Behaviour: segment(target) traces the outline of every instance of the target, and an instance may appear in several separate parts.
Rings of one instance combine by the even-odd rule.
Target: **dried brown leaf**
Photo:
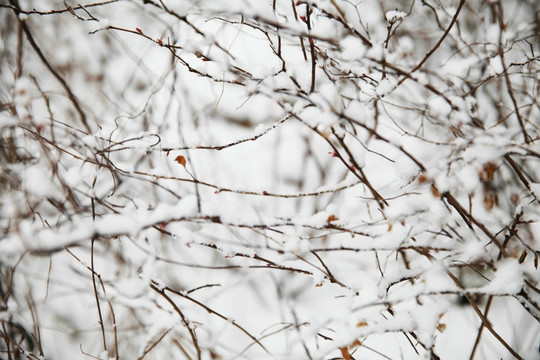
[[[347,348],[348,347],[341,347],[340,349],[342,356],[342,358],[346,360],[350,360],[352,359]]]
[[[483,169],[480,173],[480,180],[483,182],[487,182],[492,181],[494,177],[494,173],[495,173],[497,169],[497,165],[493,162],[489,162],[483,165]]]
[[[186,165],[186,160],[184,156],[180,155],[179,155],[175,158],[176,159],[174,160],[180,164],[185,167]]]
[[[339,220],[336,216],[332,214],[333,215],[328,216],[327,221],[328,223],[332,223],[331,222]]]

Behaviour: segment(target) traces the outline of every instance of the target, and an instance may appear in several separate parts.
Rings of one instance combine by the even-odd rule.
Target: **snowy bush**
[[[0,0],[0,359],[536,359],[540,337],[540,237],[540,10],[536,1],[272,0],[140,0],[74,1]]]

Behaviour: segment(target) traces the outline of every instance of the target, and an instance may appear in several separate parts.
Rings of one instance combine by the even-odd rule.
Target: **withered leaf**
[[[484,191],[483,203],[486,210],[491,210],[495,207],[494,206],[498,205],[498,197],[496,193],[489,191]]]
[[[339,219],[334,215],[333,214],[329,216],[328,215],[327,222],[328,223],[330,223]]]
[[[174,160],[180,164],[185,167],[186,165],[186,160],[184,156],[180,155],[179,155],[175,158],[176,159]]]
[[[436,197],[440,197],[441,195],[439,191],[435,185],[433,184],[431,187],[431,191],[433,196]]]
[[[348,349],[346,347],[342,347],[340,348],[339,348],[341,352],[342,356],[343,359],[347,360],[351,360],[351,354],[350,356]]]
[[[442,333],[444,332],[446,328],[446,324],[443,323],[439,323],[437,326],[437,330]]]
[[[421,173],[422,174],[418,175],[417,179],[418,183],[422,184],[427,182],[429,180],[427,176],[425,174]]]
[[[519,258],[519,263],[522,264],[524,262],[527,255],[527,251],[526,250],[522,250],[524,251],[522,252],[520,257]]]
[[[495,173],[497,169],[497,165],[493,162],[489,162],[483,165],[483,169],[480,173],[480,180],[483,182],[487,182],[492,181],[494,177],[494,173]]]

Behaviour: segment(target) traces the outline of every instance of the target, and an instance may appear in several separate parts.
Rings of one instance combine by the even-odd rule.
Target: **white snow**
[[[466,165],[458,172],[457,177],[458,177],[460,186],[462,191],[468,194],[472,194],[476,190],[480,183],[478,171],[474,167],[470,165]]]
[[[376,88],[376,94],[381,97],[382,97],[390,93],[394,90],[397,85],[397,81],[392,77],[387,77],[381,80]]]
[[[524,281],[523,280],[523,274],[517,259],[506,259],[495,264],[497,269],[492,280],[486,285],[478,289],[479,293],[498,295],[512,295],[517,293],[522,289]]]
[[[25,107],[29,106],[32,100],[33,96],[33,85],[31,80],[27,77],[19,77],[15,83],[13,94],[14,101],[16,106],[21,107]]]
[[[540,199],[540,183],[530,183],[529,185],[533,194],[535,195],[537,199]]]
[[[193,359],[201,348],[201,358],[304,359],[346,358],[346,347],[353,358],[429,359],[429,347],[442,358],[468,358],[480,324],[470,306],[458,303],[464,294],[478,295],[480,309],[487,294],[494,297],[488,321],[521,356],[537,353],[539,324],[521,288],[536,301],[530,286],[540,279],[535,251],[539,251],[540,205],[539,128],[540,109],[531,100],[540,72],[527,42],[536,22],[531,1],[505,4],[505,26],[473,19],[491,19],[490,6],[476,7],[474,16],[465,8],[447,37],[441,38],[457,9],[439,0],[428,9],[417,0],[401,11],[379,1],[258,1],[238,0],[106,2],[83,9],[71,3],[75,16],[63,5],[19,0],[21,7],[55,14],[25,16],[41,50],[69,87],[73,97],[28,47],[17,57],[17,27],[2,27],[0,81],[5,87],[0,108],[0,281],[9,285],[9,302],[0,305],[0,317],[30,334],[39,330],[45,358],[78,358],[82,348],[89,358],[114,359],[114,329],[118,330],[118,357],[167,359],[178,352],[178,343]],[[508,358],[506,349],[488,336],[481,336],[477,358]],[[514,93],[528,138],[517,119],[503,72],[498,46],[503,49]],[[440,39],[444,39],[422,66],[411,72]],[[511,234],[503,257],[492,236],[501,242]],[[514,160],[529,183],[529,190],[507,158]],[[30,356],[26,341],[17,339],[22,355]],[[96,298],[101,308],[104,333],[100,328]],[[508,232],[518,215],[517,235]],[[174,159],[184,156],[185,167]],[[109,348],[103,353],[102,335]],[[195,345],[186,324],[197,338]]]
[[[501,58],[498,56],[496,56],[489,59],[489,64],[488,71],[490,75],[495,76],[502,74],[504,70]]]
[[[396,10],[392,10],[387,12],[386,11],[385,17],[388,22],[393,23],[397,21],[402,20],[407,16],[407,13],[400,11]]]

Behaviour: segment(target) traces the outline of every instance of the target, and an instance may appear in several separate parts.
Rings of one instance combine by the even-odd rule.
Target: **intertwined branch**
[[[268,359],[443,358],[526,358],[536,355],[540,315],[538,275],[539,157],[539,22],[534,2],[461,0],[448,3],[431,1],[354,2],[338,0],[249,2],[140,0],[81,3],[66,1],[40,2],[0,1],[0,215],[0,358],[29,359],[85,356],[89,358]]]

